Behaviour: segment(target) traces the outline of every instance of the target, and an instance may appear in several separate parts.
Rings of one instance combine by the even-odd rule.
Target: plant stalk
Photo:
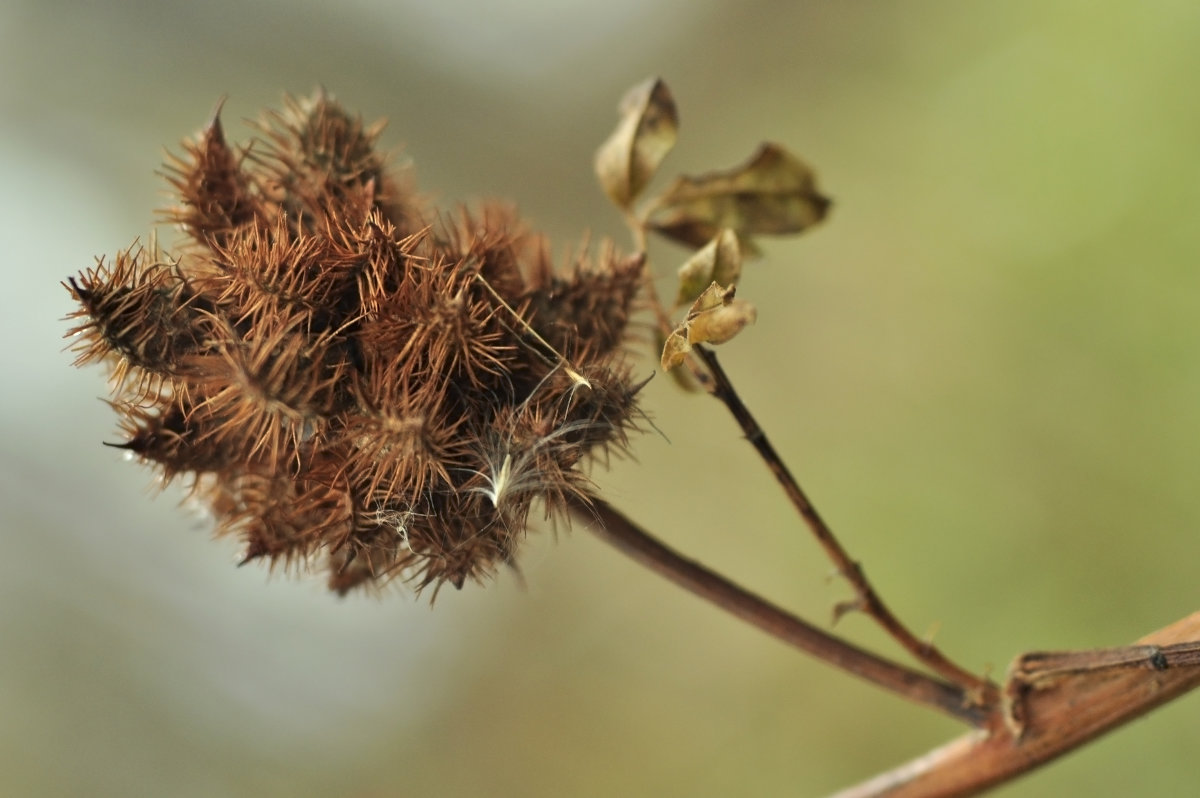
[[[929,706],[972,726],[983,727],[991,713],[975,701],[962,686],[941,680],[898,664],[859,648],[795,616],[682,555],[658,541],[612,506],[598,497],[589,502],[575,498],[572,507],[575,517],[587,524],[596,535],[633,559],[680,586],[718,606],[736,617],[813,656],[909,700]]]
[[[847,611],[858,610],[872,618],[895,640],[919,662],[941,676],[965,688],[971,700],[983,706],[993,705],[998,698],[998,688],[994,683],[969,671],[953,662],[929,641],[919,638],[895,616],[870,584],[860,563],[851,558],[797,482],[739,395],[712,351],[698,345],[692,350],[704,363],[712,378],[707,387],[711,394],[724,403],[743,431],[746,438],[754,447],[784,490],[788,498],[840,573],[850,582],[856,593],[856,601],[835,607],[835,617]]]

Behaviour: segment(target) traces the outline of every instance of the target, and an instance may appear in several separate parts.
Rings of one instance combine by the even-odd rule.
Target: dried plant
[[[535,504],[548,519],[581,518],[597,534],[659,573],[784,641],[896,693],[950,715],[976,730],[955,743],[842,795],[969,795],[1031,769],[1197,685],[1200,675],[1200,612],[1125,648],[1021,655],[1002,686],[957,664],[895,617],[796,482],[709,348],[729,340],[755,319],[756,309],[736,292],[746,257],[756,252],[755,237],[802,232],[823,219],[830,208],[809,167],[778,144],[764,144],[740,167],[677,179],[653,198],[642,197],[677,138],[675,102],[663,81],[650,80],[632,89],[621,103],[619,125],[596,154],[596,175],[633,232],[634,254],[622,256],[608,243],[556,272],[546,243],[505,206],[434,211],[375,149],[381,125],[365,126],[321,92],[264,116],[250,145],[228,144],[218,116],[166,166],[178,202],[163,213],[184,235],[170,255],[151,237],[65,282],[75,301],[76,364],[106,363],[123,440],[115,445],[155,468],[163,485],[180,478],[215,515],[219,532],[242,540],[245,562],[261,559],[302,570],[321,563],[338,593],[401,579],[418,590],[487,579],[501,564],[513,566]],[[648,310],[661,343],[661,367],[722,401],[855,595],[833,613],[861,612],[875,621],[923,667],[913,669],[859,648],[773,605],[664,546],[597,495],[586,474],[589,461],[623,451],[644,417],[630,349],[639,309]],[[645,253],[648,235],[658,234],[696,250],[679,269],[678,291],[668,306],[653,289]]]
[[[375,145],[380,126],[366,127],[321,92],[262,119],[258,141],[242,150],[228,144],[218,117],[167,168],[179,202],[164,213],[186,236],[174,254],[138,244],[68,281],[78,304],[79,365],[102,360],[112,367],[113,399],[126,439],[117,445],[157,467],[164,482],[184,476],[220,522],[220,531],[242,539],[246,558],[289,564],[327,563],[330,585],[340,592],[402,576],[419,588],[484,578],[500,564],[511,564],[534,502],[561,517],[569,495],[586,501],[590,488],[581,465],[597,452],[623,448],[638,417],[635,385],[623,346],[641,280],[642,260],[605,248],[593,261],[582,256],[567,273],[554,273],[544,243],[504,207],[436,213],[388,173]]]

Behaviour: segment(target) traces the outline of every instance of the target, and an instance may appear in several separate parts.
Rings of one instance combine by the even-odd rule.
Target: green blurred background
[[[769,2],[343,2],[74,3],[7,0],[0,6],[0,221],[4,239],[0,416],[0,794],[18,796],[811,796],[848,785],[960,733],[953,723],[803,657],[643,571],[582,531],[530,537],[524,577],[442,594],[434,610],[404,594],[336,600],[321,585],[234,567],[235,544],[211,541],[207,523],[176,508],[177,491],[150,500],[149,475],[98,444],[114,435],[101,370],[73,371],[61,340],[71,303],[58,281],[148,232],[164,185],[154,173],[164,149],[201,127],[221,95],[231,137],[262,107],[321,83],[365,118],[389,117],[385,142],[414,161],[420,188],[447,202],[507,196],[567,254],[584,234],[626,236],[591,177],[591,153],[615,123],[615,102],[628,86],[654,73],[666,77],[682,110],[682,140],[663,170],[692,172],[739,163],[762,137],[779,140],[812,163],[836,204],[829,222],[805,237],[771,243],[741,289],[759,308],[759,324],[725,349],[724,362],[795,472],[898,613],[972,668],[1000,671],[1020,650],[1119,645],[1197,609],[1200,510],[1200,325],[1199,6],[1193,2],[821,3]],[[657,378],[644,397],[661,431],[636,441],[636,456],[597,476],[607,496],[667,541],[819,622],[846,593],[722,408]],[[996,794],[1011,796],[1186,794],[1195,780],[1200,706],[1192,696]],[[838,631],[895,655],[864,618],[847,617]],[[652,252],[661,274],[671,273],[683,253],[666,246]]]

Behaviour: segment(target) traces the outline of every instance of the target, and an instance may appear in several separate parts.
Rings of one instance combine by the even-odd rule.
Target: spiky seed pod
[[[222,243],[213,247],[213,264],[216,269],[203,284],[214,296],[217,306],[235,308],[245,316],[303,315],[310,318],[326,314],[341,286],[337,275],[332,274],[324,238],[304,233],[294,234],[288,229],[285,216],[281,212],[264,224],[247,225],[231,230]],[[238,324],[245,319],[234,319]]]
[[[188,416],[207,431],[203,435],[240,454],[248,461],[263,459],[271,463],[285,463],[299,455],[301,444],[323,430],[335,408],[349,365],[340,358],[341,344],[336,335],[326,331],[314,336],[303,331],[303,315],[264,317],[243,335],[230,324],[216,324],[220,336],[216,354],[204,357],[204,363],[193,368],[188,393],[194,403]]]
[[[182,474],[195,473],[223,472],[239,461],[240,453],[207,434],[209,429],[197,423],[200,419],[193,415],[189,399],[185,394],[178,394],[149,406],[130,402],[112,403],[120,418],[121,431],[125,437],[124,443],[105,445],[126,450],[145,462],[154,463],[165,483]]]
[[[230,231],[240,228],[252,220],[260,208],[254,196],[255,188],[240,167],[241,158],[226,143],[220,119],[216,114],[209,126],[194,140],[184,142],[184,157],[170,156],[164,168],[164,175],[177,194],[181,204],[164,212],[165,219],[180,225],[194,241],[219,244]]]
[[[115,393],[121,400],[136,403],[160,390],[163,380],[173,376],[180,376],[184,361],[205,347],[196,319],[208,305],[206,300],[190,287],[178,263],[165,260],[153,242],[149,250],[137,244],[117,254],[110,264],[99,258],[96,265],[64,283],[81,307],[67,318],[84,320],[66,334],[79,340],[73,347],[77,353],[75,365],[80,366],[93,362],[105,362],[110,368]]]
[[[375,207],[404,235],[415,233],[427,225],[419,202],[412,192],[404,190],[386,170],[386,159],[376,150],[376,142],[384,127],[382,120],[366,128],[360,119],[349,115],[322,89],[309,98],[286,98],[282,110],[268,112],[256,125],[263,137],[264,149],[247,151],[247,157],[259,164],[256,181],[264,194],[280,204],[297,226],[309,225],[314,229],[328,228],[344,217],[355,217],[353,211]]]
[[[433,487],[455,483],[451,471],[464,467],[466,446],[465,437],[469,419],[442,393],[430,391],[411,391],[407,383],[390,369],[374,370],[369,377],[371,384],[356,386],[357,413],[347,418],[340,439],[345,478],[365,507],[381,508],[393,504],[397,496],[422,497]]]
[[[303,567],[324,559],[334,591],[380,585],[400,575],[418,589],[484,579],[502,564],[513,564],[532,508],[563,517],[568,498],[587,497],[592,487],[581,469],[590,456],[624,448],[637,418],[636,387],[621,353],[642,278],[641,261],[602,247],[596,262],[581,257],[567,275],[555,274],[543,239],[528,232],[510,209],[494,206],[446,215],[427,210],[406,185],[390,176],[374,146],[380,126],[364,127],[323,94],[291,101],[258,125],[265,138],[241,150],[229,146],[217,119],[167,167],[180,203],[166,213],[186,234],[177,260],[134,248],[67,281],[77,303],[78,364],[108,361],[117,377],[114,402],[128,451],[155,467],[164,480],[190,477],[193,496],[209,506],[222,532],[242,540],[245,559]]]
[[[569,357],[576,357],[583,346],[597,356],[606,354],[627,341],[630,317],[643,280],[644,256],[640,254],[620,259],[610,249],[602,254],[598,265],[582,256],[570,274],[544,273],[528,293],[528,314],[539,328],[545,329],[548,342]]]

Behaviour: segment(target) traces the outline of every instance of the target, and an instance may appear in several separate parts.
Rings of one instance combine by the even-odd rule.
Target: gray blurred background
[[[1192,2],[825,3],[795,2],[382,2],[65,3],[6,0],[0,7],[0,222],[4,239],[0,415],[0,794],[18,796],[816,796],[895,764],[959,733],[953,723],[801,656],[645,572],[582,531],[530,536],[524,577],[442,594],[435,609],[404,594],[336,600],[319,583],[234,566],[235,546],[149,487],[150,475],[99,444],[115,438],[101,369],[74,370],[61,338],[71,304],[59,281],[148,233],[163,197],[162,152],[201,127],[222,95],[230,138],[244,138],[243,118],[320,84],[366,118],[389,117],[384,143],[414,162],[420,188],[447,202],[507,196],[567,254],[586,235],[628,237],[592,180],[591,153],[615,123],[615,103],[627,87],[653,73],[666,77],[682,110],[682,135],[666,174],[734,165],[763,137],[781,141],[813,164],[836,206],[826,225],[802,238],[771,243],[741,288],[759,307],[759,324],[725,349],[724,362],[795,472],[899,614],[969,666],[998,674],[1020,650],[1121,644],[1197,609],[1200,511],[1200,230],[1199,5]],[[597,476],[608,497],[667,541],[821,623],[846,592],[720,406],[656,378],[644,393],[661,432],[636,441],[636,456]],[[1194,781],[1200,706],[1192,696],[997,794],[1012,796],[1183,794]],[[862,617],[845,618],[839,631],[896,656]],[[683,253],[666,245],[651,252],[661,274],[672,273]]]

